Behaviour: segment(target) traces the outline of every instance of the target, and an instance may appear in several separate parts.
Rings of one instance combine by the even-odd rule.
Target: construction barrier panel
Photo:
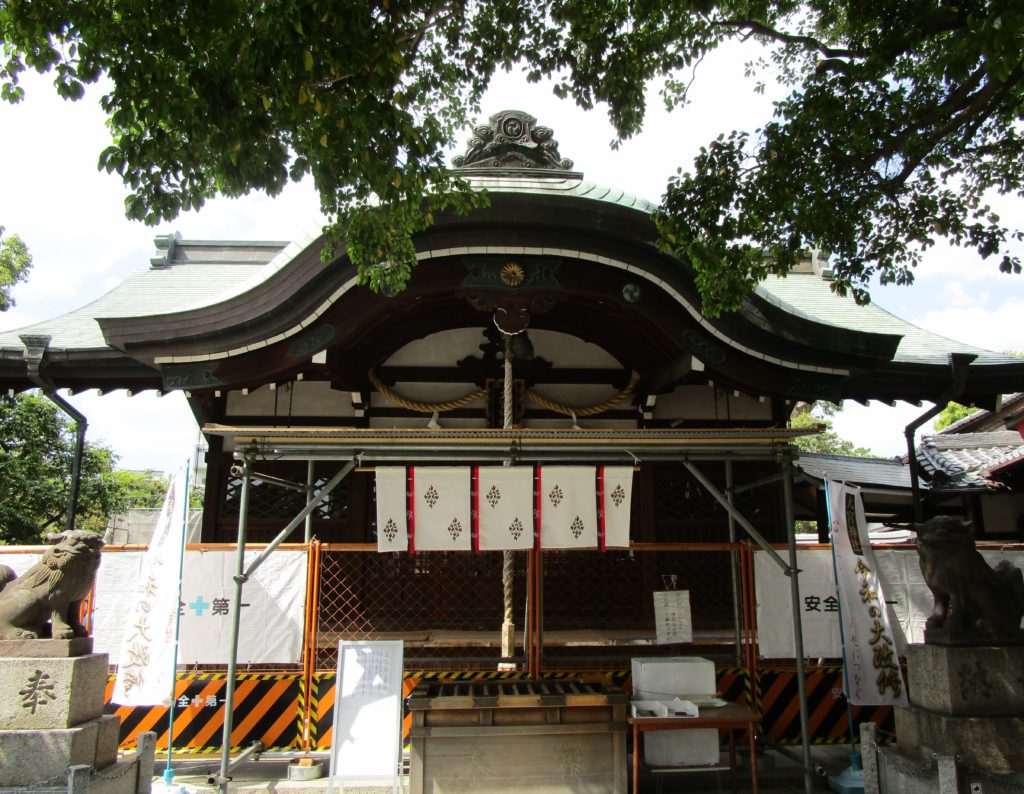
[[[336,672],[313,674],[308,695],[303,690],[302,674],[240,674],[236,676],[234,725],[231,740],[233,753],[241,750],[258,740],[267,751],[304,750],[303,736],[307,699],[310,717],[307,749],[328,750],[331,746],[336,687]],[[801,743],[798,689],[795,670],[779,668],[758,670],[756,694],[751,692],[749,672],[743,668],[723,668],[715,671],[718,696],[753,707],[762,713],[761,732],[766,739],[781,744]],[[221,752],[224,695],[227,681],[225,673],[200,673],[177,676],[173,752],[193,754],[213,754]],[[842,744],[850,740],[848,709],[842,693],[842,667],[811,668],[805,673],[811,741],[815,744]],[[106,711],[121,718],[120,744],[123,749],[134,748],[139,732],[156,731],[158,749],[167,749],[167,707],[120,707],[109,703],[114,680],[108,679]],[[431,672],[406,671],[403,683],[403,699],[423,680],[467,681],[511,681],[531,678],[526,672],[483,671]],[[860,722],[873,722],[891,734],[895,728],[891,706],[854,706],[850,708],[858,736]],[[613,671],[593,674],[631,691],[629,671]],[[542,673],[541,679],[556,680],[579,677],[579,671]],[[403,736],[407,737],[411,718],[406,711],[403,717]]]
[[[848,706],[843,693],[842,666],[807,669],[805,676],[809,733],[813,744],[842,744],[850,741],[849,715],[852,711],[855,736],[859,738],[859,725],[863,722],[873,722],[889,733],[894,732],[894,719],[892,706]],[[799,744],[801,739],[798,685],[796,671],[791,669],[763,669],[758,671],[758,707],[762,716],[761,729],[766,739],[781,744]]]
[[[267,751],[299,750],[300,746],[302,709],[300,700],[302,675],[298,673],[284,674],[238,674],[235,678],[234,712],[231,748],[233,752],[246,748],[258,739]],[[194,673],[176,677],[172,752],[195,754],[221,753],[224,721],[224,704],[227,682],[226,673]],[[120,743],[121,749],[134,749],[139,733],[150,731],[157,732],[157,748],[166,750],[168,745],[168,706],[127,707],[110,703],[114,678],[110,676],[106,689],[106,712],[116,714],[121,720]]]

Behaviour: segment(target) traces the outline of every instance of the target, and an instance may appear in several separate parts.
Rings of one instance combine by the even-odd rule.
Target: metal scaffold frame
[[[792,486],[792,440],[812,430],[777,429],[565,430],[516,429],[512,430],[387,430],[355,428],[266,427],[262,428],[207,425],[204,433],[222,436],[232,443],[241,464],[242,482],[232,620],[220,785],[225,794],[228,781],[233,692],[242,587],[250,575],[329,495],[358,465],[391,462],[417,463],[466,461],[523,464],[557,461],[577,463],[623,461],[641,465],[644,461],[680,462],[726,511],[733,536],[737,523],[790,578],[805,786],[806,794],[810,794],[813,785],[800,606],[799,573],[797,565]],[[307,494],[306,505],[247,568],[244,564],[245,535],[248,516],[248,496],[253,462],[258,459],[307,461],[307,468],[317,461],[347,461],[334,477],[320,489]],[[737,508],[733,501],[732,462],[769,461],[780,465],[789,560],[784,560]],[[538,618],[542,597],[539,554],[531,551],[528,564],[531,572],[530,615],[524,636],[530,672],[539,672],[543,629]],[[726,493],[722,493],[694,463],[720,462],[726,466]],[[734,578],[734,604],[739,602],[738,586]]]

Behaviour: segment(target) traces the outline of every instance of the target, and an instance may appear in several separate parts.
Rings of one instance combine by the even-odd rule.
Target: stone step
[[[104,715],[71,728],[24,730],[0,730],[0,786],[32,786],[61,776],[72,765],[88,765],[99,771],[116,764],[120,720],[114,715]]]

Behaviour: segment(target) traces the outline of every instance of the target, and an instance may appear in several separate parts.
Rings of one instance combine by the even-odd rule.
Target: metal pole
[[[239,510],[238,547],[236,557],[235,591],[232,606],[232,633],[230,638],[220,777],[217,782],[223,794],[227,794],[229,778],[232,716],[242,590],[244,583],[275,549],[333,490],[356,466],[355,459],[346,464],[302,510],[246,568],[244,559],[245,539],[248,517],[249,491],[252,474],[252,453],[243,454],[243,476]]]
[[[792,470],[790,458],[787,453],[782,460],[785,519],[789,554],[791,601],[793,621],[800,720],[802,740],[805,794],[813,794],[813,764],[811,756],[808,712],[806,694],[806,676],[800,607],[799,574],[795,536],[792,484]]]
[[[249,496],[252,468],[252,455],[246,452],[243,459],[242,484],[240,498],[236,561],[235,588],[231,611],[232,627],[230,639],[223,726],[220,775],[217,782],[222,794],[227,794],[229,779],[231,740],[236,668],[242,589],[245,578],[244,569],[244,556],[249,504]]]
[[[307,462],[306,502],[307,506],[312,502],[314,490],[314,462],[312,459]],[[306,515],[305,523],[304,543],[309,544],[312,538],[312,511]]]
[[[791,575],[792,569],[753,526],[734,507],[729,501],[707,478],[699,469],[688,460],[684,458],[682,462],[684,466],[712,496],[758,544],[783,570],[787,575]]]
[[[356,460],[347,462],[315,496],[278,534],[257,556],[244,571],[240,573],[243,584],[252,574],[291,533],[301,522],[318,507],[334,489],[356,466]]]
[[[76,444],[72,462],[72,469],[68,495],[65,531],[70,531],[74,529],[80,490],[81,472],[87,428],[87,421],[85,416],[67,401],[60,397],[54,383],[43,371],[43,359],[51,339],[49,335],[23,335],[19,337],[25,348],[23,355],[26,362],[27,375],[32,382],[39,386],[47,397],[72,418],[76,425]]]
[[[732,461],[728,460],[725,463],[726,485],[726,496],[731,508],[728,514],[728,521],[729,541],[733,546],[730,552],[734,626],[736,638],[736,662],[738,667],[742,665],[741,619],[740,614],[738,571],[738,556],[735,546],[737,539],[735,521],[733,514],[735,507],[735,500]]]

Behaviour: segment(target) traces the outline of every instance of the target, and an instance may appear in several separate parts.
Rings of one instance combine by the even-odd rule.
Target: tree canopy
[[[45,533],[62,529],[65,520],[75,444],[74,426],[62,412],[43,396],[26,393],[12,397],[4,395],[0,399],[0,544],[28,544],[41,542]],[[115,476],[116,456],[105,447],[87,444],[83,455],[76,527],[100,532],[104,529],[108,518],[125,507],[125,490]]]
[[[941,431],[964,418],[978,412],[980,409],[976,407],[970,407],[954,402],[949,402],[936,417],[933,423],[934,430]]]
[[[162,507],[169,485],[168,479],[161,472],[143,471],[119,470],[113,473],[114,478],[121,490],[125,508],[136,508],[153,509]]]
[[[708,315],[735,308],[757,280],[769,272],[786,273],[809,246],[829,253],[835,288],[866,302],[870,282],[909,284],[922,252],[941,238],[997,259],[1000,270],[1019,273],[1022,265],[1011,244],[1022,237],[1018,222],[999,218],[986,204],[991,193],[1024,194],[1021,132],[1024,113],[1024,6],[1014,0],[879,0],[870,4],[848,0],[676,0],[672,2],[589,0],[520,0],[514,3],[306,0],[270,3],[110,0],[104,3],[13,0],[0,5],[0,96],[14,102],[23,96],[17,77],[27,68],[54,72],[57,90],[70,100],[83,96],[85,84],[109,77],[102,100],[113,142],[100,156],[100,166],[125,179],[127,215],[156,224],[218,193],[235,197],[256,188],[277,194],[287,182],[311,175],[329,218],[327,257],[342,242],[372,288],[403,287],[416,260],[410,238],[442,207],[463,210],[487,200],[445,169],[444,157],[475,119],[480,98],[497,68],[523,68],[531,79],[552,78],[556,93],[588,108],[603,102],[621,141],[643,129],[646,85],[660,79],[666,104],[683,106],[699,60],[728,40],[755,40],[769,47],[765,60],[750,59],[750,79],[775,79],[790,93],[777,104],[774,117],[751,129],[724,131],[669,180],[657,220],[663,246],[692,262]]]
[[[26,245],[17,234],[4,236],[5,228],[0,224],[0,311],[5,311],[15,303],[10,291],[16,284],[25,280],[32,265],[32,257]]]
[[[810,453],[862,457],[869,457],[873,454],[868,448],[858,447],[852,442],[841,437],[833,428],[833,416],[842,409],[842,405],[826,402],[817,402],[813,403],[800,403],[795,407],[790,419],[789,425],[794,428],[823,427],[818,433],[797,438],[795,444],[801,451]]]

